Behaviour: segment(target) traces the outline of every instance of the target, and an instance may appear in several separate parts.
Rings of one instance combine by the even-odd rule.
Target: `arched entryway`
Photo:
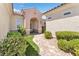
[[[37,18],[31,18],[30,21],[30,33],[38,33],[38,26],[39,22]]]
[[[41,15],[42,17],[42,12],[41,14],[38,10],[34,9],[27,9],[29,10],[26,9],[24,10],[23,11],[24,15],[23,13],[24,17],[24,28],[26,29],[26,33],[27,35],[31,33],[40,33],[38,34],[42,33],[42,29],[43,23],[42,25],[43,21]]]

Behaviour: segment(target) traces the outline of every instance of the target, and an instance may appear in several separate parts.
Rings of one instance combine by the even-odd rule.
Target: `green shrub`
[[[51,39],[52,37],[52,33],[48,31],[47,30],[44,34],[45,38],[47,39]]]
[[[18,28],[18,32],[22,33],[21,34],[21,35],[25,35],[26,33],[26,32],[23,25],[18,25],[17,28]]]
[[[16,32],[8,32],[7,35],[7,37],[12,37],[12,36],[16,37],[19,36],[20,38],[21,34],[22,33]]]
[[[75,39],[79,39],[79,32],[66,31],[60,31],[56,32],[56,35],[57,39],[64,39],[68,40]]]
[[[59,41],[58,39],[58,47],[62,50],[66,52],[70,52],[74,54],[74,55],[78,55],[79,51],[78,53],[79,49],[79,39],[75,39],[68,41],[64,39],[60,39]]]
[[[79,49],[75,49],[73,53],[74,53],[75,56],[79,56]]]
[[[70,43],[68,44],[72,46],[69,47],[74,48],[75,48],[79,47],[79,39],[75,39],[68,41]]]
[[[79,39],[74,39],[70,41],[71,45],[70,43],[71,46],[70,46],[73,50],[70,52],[77,56],[79,56]]]
[[[7,39],[4,39],[2,43],[2,41],[0,41],[0,55],[3,56],[25,56],[23,55],[30,56],[35,56],[39,55],[39,48],[33,41],[33,36],[31,35],[26,36],[22,36],[21,33],[17,32],[9,32],[7,35]]]
[[[26,38],[29,45],[26,50],[26,55],[29,56],[38,56],[39,54],[39,48],[33,41],[33,36],[29,35],[31,36],[24,37]]]
[[[67,31],[59,31],[61,32],[56,32],[56,34],[58,41],[58,47],[64,51],[73,53],[74,55],[79,56],[79,32],[75,32]]]
[[[58,47],[62,50],[66,52],[69,52],[70,46],[69,48],[68,42],[69,41],[60,39],[59,41],[58,39]]]
[[[0,54],[3,56],[21,56],[25,55],[25,52],[28,45],[27,44],[26,38],[25,40],[23,37],[8,37],[7,39],[3,39],[5,40],[1,43],[0,48]]]

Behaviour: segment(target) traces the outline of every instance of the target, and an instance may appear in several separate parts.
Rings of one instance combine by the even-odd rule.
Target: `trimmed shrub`
[[[8,37],[7,39],[3,39],[5,40],[1,43],[0,48],[0,54],[3,56],[24,56],[25,54],[26,49],[28,45],[27,46],[27,41],[21,36],[19,37]]]
[[[12,36],[16,37],[19,36],[20,38],[21,34],[22,33],[16,32],[8,32],[7,35],[7,37],[14,37]]]
[[[79,55],[79,39],[75,39],[68,41],[63,39],[59,39],[61,40],[58,40],[58,47],[62,50],[66,52],[70,52],[75,55]]]
[[[66,31],[60,31],[56,32],[56,35],[57,39],[63,39],[70,40],[75,39],[79,39],[79,32]]]
[[[73,53],[75,56],[79,56],[79,49],[75,49]]]
[[[22,33],[21,34],[21,35],[25,35],[26,33],[26,32],[23,25],[18,25],[17,28],[18,28],[18,32]]]
[[[44,34],[45,38],[47,39],[51,39],[52,37],[52,33],[48,31],[47,30]]]
[[[78,56],[79,56],[79,32],[75,32],[67,31],[59,31],[61,32],[56,32],[56,34],[58,41],[58,47],[64,51],[66,52],[70,52],[75,55]]]
[[[70,52],[77,56],[79,56],[79,39],[75,39],[70,41],[71,45],[70,43],[71,46],[70,47],[72,48],[72,52],[71,50]]]
[[[58,40],[58,47],[62,50],[66,52],[69,52],[70,47],[69,46],[67,40],[63,40],[62,39]]]

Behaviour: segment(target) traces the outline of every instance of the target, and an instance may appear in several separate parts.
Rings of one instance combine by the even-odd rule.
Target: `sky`
[[[35,8],[41,12],[43,13],[61,4],[59,3],[14,3],[13,6],[15,12],[19,12],[23,9]]]

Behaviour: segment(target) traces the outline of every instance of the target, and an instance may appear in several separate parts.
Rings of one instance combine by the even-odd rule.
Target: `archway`
[[[37,18],[31,18],[30,23],[30,33],[38,33],[38,26],[39,22]]]

